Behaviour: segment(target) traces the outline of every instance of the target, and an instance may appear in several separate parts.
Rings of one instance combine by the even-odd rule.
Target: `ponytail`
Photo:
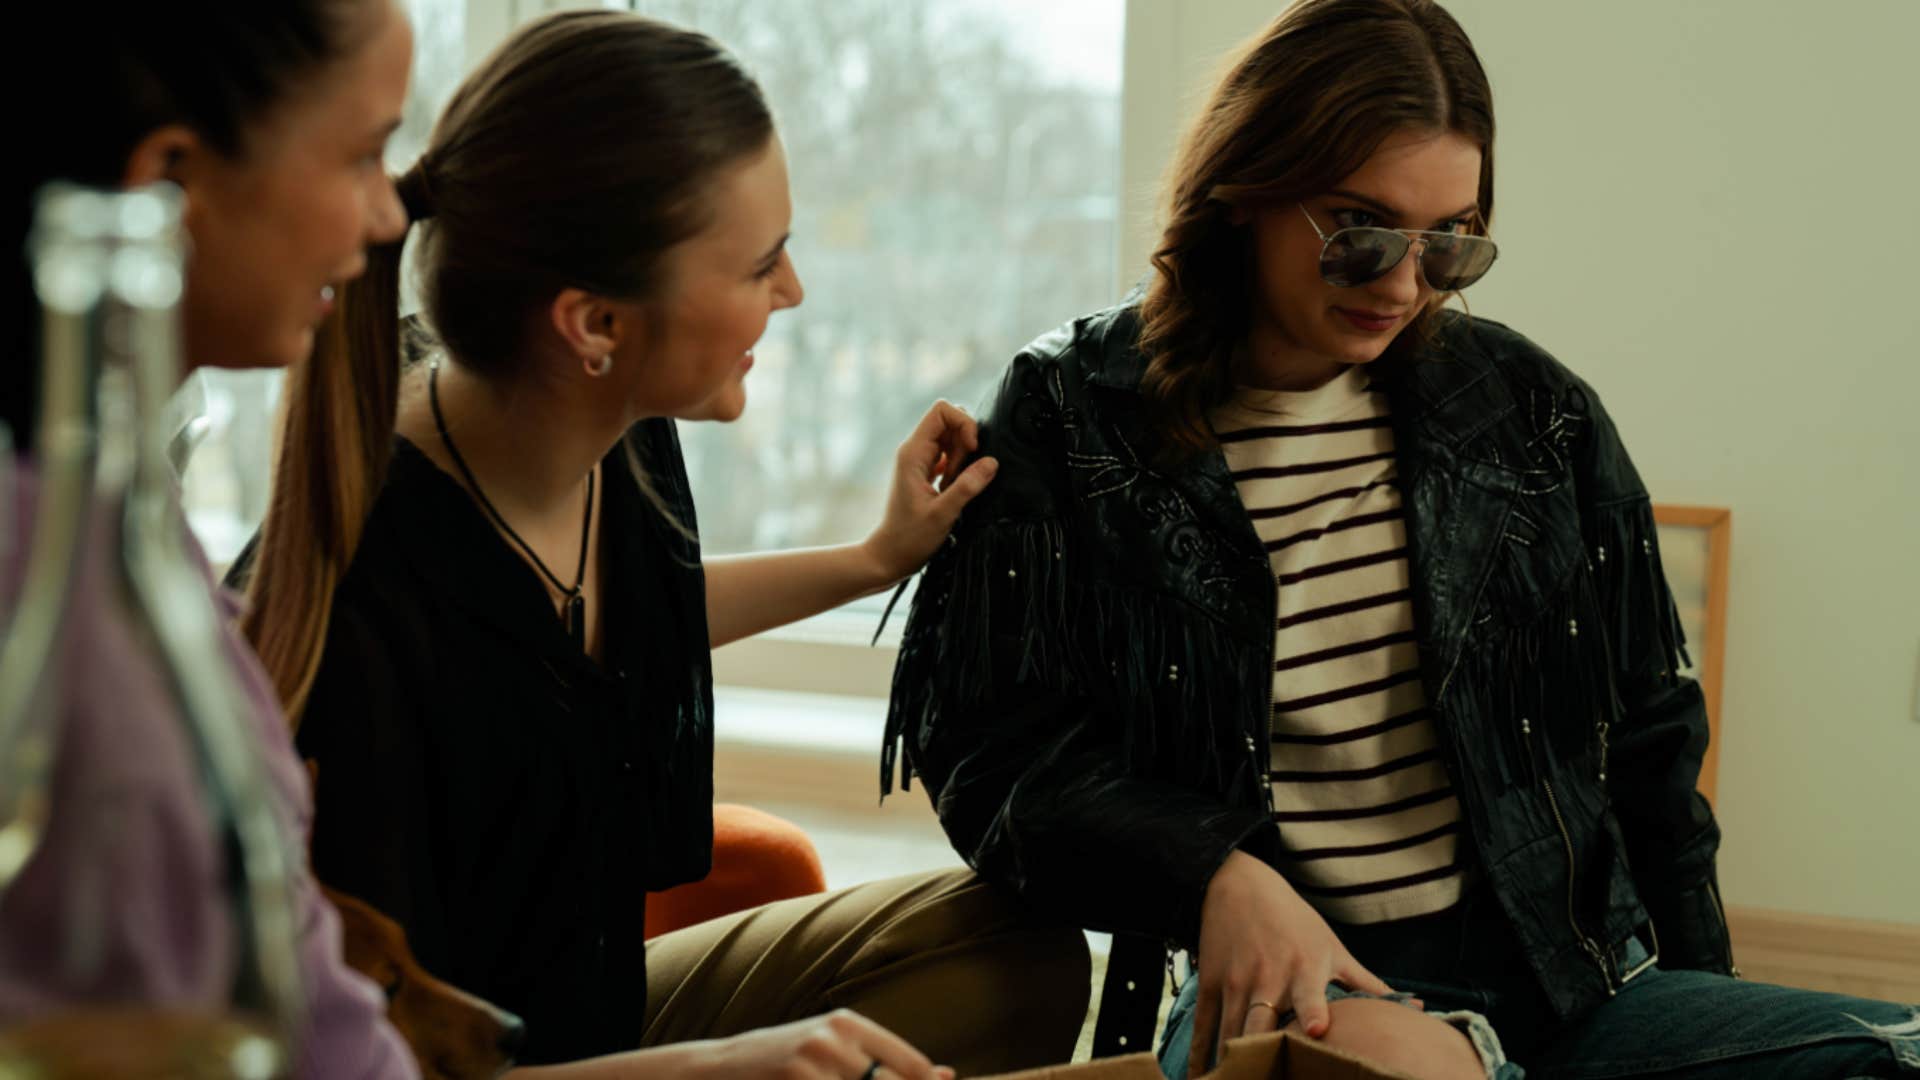
[[[297,728],[325,648],[334,593],[354,556],[372,505],[384,482],[392,451],[401,371],[398,310],[403,237],[369,249],[366,271],[343,286],[334,315],[321,327],[310,359],[287,370],[271,497],[247,588],[248,608],[241,626],[271,677],[292,727]],[[421,163],[395,182],[410,223],[431,216],[430,194]]]

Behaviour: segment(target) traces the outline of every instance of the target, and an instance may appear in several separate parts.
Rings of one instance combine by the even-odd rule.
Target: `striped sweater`
[[[1293,886],[1330,920],[1352,925],[1430,914],[1458,902],[1465,881],[1458,854],[1460,809],[1438,756],[1436,734],[1426,709],[1414,630],[1406,542],[1387,397],[1369,391],[1366,371],[1355,366],[1316,391],[1284,392],[1244,389],[1211,417],[1242,500],[1268,552],[1279,595],[1273,675],[1271,773],[1274,815],[1289,861],[1282,867]]]

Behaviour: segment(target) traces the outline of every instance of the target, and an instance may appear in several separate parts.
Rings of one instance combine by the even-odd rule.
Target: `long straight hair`
[[[1231,392],[1230,358],[1247,332],[1253,298],[1249,229],[1232,223],[1233,211],[1320,195],[1363,165],[1386,139],[1399,131],[1456,132],[1477,143],[1483,152],[1474,232],[1483,234],[1494,206],[1493,117],[1490,85],[1470,41],[1452,16],[1432,0],[1303,0],[1280,15],[1238,51],[1183,140],[1165,183],[1166,224],[1152,260],[1155,272],[1142,302],[1140,347],[1149,361],[1141,386],[1167,443],[1177,453],[1202,451],[1215,443],[1205,415]],[[1438,297],[1396,340],[1393,349],[1428,337],[1444,297]]]
[[[418,265],[427,320],[453,359],[485,378],[515,379],[534,316],[563,288],[642,302],[658,294],[664,254],[706,226],[716,209],[705,196],[718,172],[764,149],[774,133],[771,114],[755,81],[721,46],[701,34],[622,12],[578,11],[547,16],[514,33],[464,82],[443,113],[420,160],[396,182],[411,222],[420,225]],[[346,287],[310,361],[289,372],[273,493],[248,587],[249,609],[243,623],[296,728],[324,652],[333,596],[350,564],[389,466],[401,377],[399,289],[403,239],[370,250],[367,272]],[[632,477],[653,498],[642,469]]]

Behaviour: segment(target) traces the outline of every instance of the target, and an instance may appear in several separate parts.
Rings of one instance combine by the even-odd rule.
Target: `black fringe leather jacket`
[[[900,651],[882,757],[882,794],[920,774],[952,843],[972,867],[1041,910],[1116,936],[1096,1037],[1096,1055],[1149,1048],[1166,950],[1195,944],[1204,892],[1213,872],[1236,847],[1282,866],[1266,781],[1276,593],[1268,562],[1218,449],[1168,469],[1143,407],[1137,309],[1125,305],[1077,320],[1029,345],[1011,364],[983,425],[982,452],[998,456],[1001,469],[922,577]],[[1423,680],[1477,871],[1492,884],[1553,1007],[1568,1016],[1606,997],[1639,971],[1624,959],[1630,937],[1654,947],[1662,967],[1733,968],[1714,870],[1720,831],[1695,785],[1709,731],[1700,688],[1678,673],[1685,653],[1661,564],[1648,494],[1592,389],[1526,338],[1492,321],[1452,314],[1417,356],[1380,359],[1371,371],[1390,394],[1407,528]]]

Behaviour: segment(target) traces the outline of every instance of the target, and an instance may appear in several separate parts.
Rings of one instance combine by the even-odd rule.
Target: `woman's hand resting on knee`
[[[1325,987],[1336,980],[1350,989],[1373,994],[1390,994],[1392,989],[1353,959],[1320,915],[1271,867],[1244,852],[1234,851],[1215,873],[1207,888],[1202,909],[1198,958],[1199,986],[1188,1075],[1198,1077],[1213,1063],[1228,1038],[1274,1031],[1279,1016],[1290,1010],[1297,1012],[1301,1028],[1316,1039],[1328,1032],[1330,1017]]]

